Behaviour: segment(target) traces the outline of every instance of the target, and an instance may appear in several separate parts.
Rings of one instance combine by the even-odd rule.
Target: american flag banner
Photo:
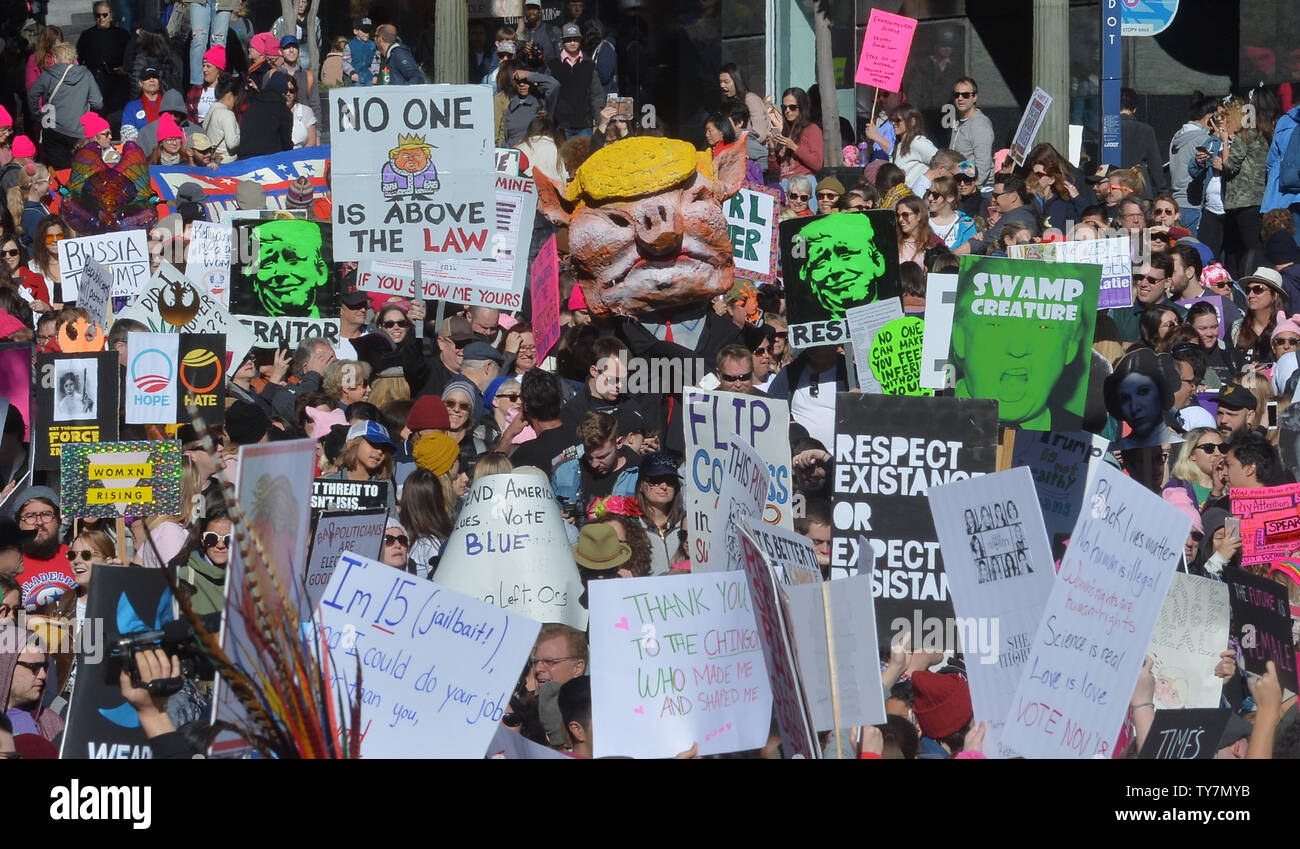
[[[307,177],[314,185],[317,198],[330,193],[326,178],[326,169],[330,159],[330,145],[322,145],[288,151],[282,153],[245,159],[214,168],[167,166],[150,166],[150,174],[160,200],[175,204],[176,192],[183,183],[194,182],[204,189],[209,220],[218,221],[223,211],[236,209],[236,186],[246,180],[259,183],[266,192],[266,209],[287,209],[286,196],[290,184],[298,177]]]

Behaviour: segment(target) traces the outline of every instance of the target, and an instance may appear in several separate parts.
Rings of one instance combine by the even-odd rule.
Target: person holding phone
[[[1240,568],[1242,544],[1239,518],[1233,516],[1225,509],[1218,507],[1210,507],[1202,515],[1203,535],[1195,557],[1189,565],[1188,571],[1192,574],[1204,577],[1219,577],[1225,568]]]
[[[769,170],[779,171],[782,190],[786,189],[791,178],[801,175],[812,176],[823,167],[823,139],[821,129],[811,122],[811,105],[807,92],[800,88],[791,87],[785,90],[782,96],[780,112],[769,101],[768,106],[768,116],[774,128],[767,138]]]

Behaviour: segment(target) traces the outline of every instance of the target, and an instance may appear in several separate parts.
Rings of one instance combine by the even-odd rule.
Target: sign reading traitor
[[[381,254],[431,262],[443,258],[493,258],[495,224],[494,117],[491,91],[483,86],[422,85],[359,89],[336,89],[331,93],[334,232],[335,260],[365,260]]]
[[[1080,430],[1085,406],[1100,277],[1100,266],[962,256],[956,299],[949,361],[954,373],[956,398],[985,398],[999,402],[999,421],[1002,426],[1036,430]]]

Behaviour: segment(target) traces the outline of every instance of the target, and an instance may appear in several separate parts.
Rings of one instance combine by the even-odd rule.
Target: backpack
[[[1296,124],[1290,135],[1287,147],[1279,168],[1279,191],[1284,194],[1300,194],[1300,110],[1293,110],[1287,114]]]

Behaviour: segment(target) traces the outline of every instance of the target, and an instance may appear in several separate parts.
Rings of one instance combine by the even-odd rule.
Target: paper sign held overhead
[[[111,297],[134,298],[150,277],[150,264],[146,230],[129,230],[62,240],[58,243],[59,262],[65,299],[79,302],[80,282],[89,261],[101,262],[108,270],[111,280]]]
[[[701,562],[693,561],[693,572],[739,571],[743,566],[735,525],[746,520],[762,517],[770,477],[766,463],[752,447],[732,435],[723,462],[723,476],[715,511],[708,559]]]
[[[856,83],[874,87],[891,92],[900,91],[913,37],[918,23],[916,19],[890,13],[873,7],[868,21],[855,78]]]
[[[560,312],[561,313],[558,257],[555,239],[553,235],[543,243],[529,270],[531,308],[536,360],[540,363],[544,360],[561,337]]]
[[[1045,118],[1046,113],[1053,101],[1052,97],[1040,87],[1036,87],[1014,135],[1010,147],[1012,157],[1017,165],[1022,165],[1029,151],[1033,147],[1034,139]]]
[[[1147,652],[1153,659],[1152,673],[1156,680],[1154,703],[1156,709],[1210,708],[1219,706],[1224,682],[1214,674],[1221,652],[1229,648],[1229,584],[1179,572],[1174,575]]]

